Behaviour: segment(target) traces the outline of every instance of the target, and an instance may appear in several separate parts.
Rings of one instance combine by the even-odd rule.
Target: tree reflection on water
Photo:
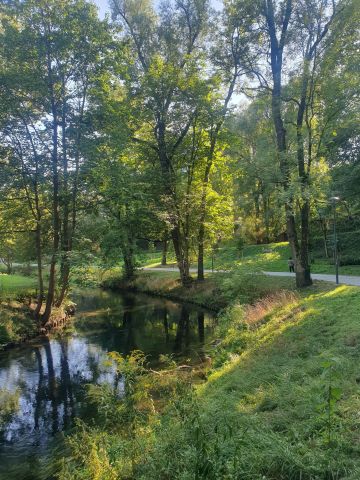
[[[160,353],[191,356],[200,354],[206,336],[210,334],[214,320],[212,315],[193,306],[177,304],[166,300],[139,295],[102,292],[93,292],[77,297],[78,311],[72,333],[55,338],[44,337],[33,343],[2,353],[0,357],[0,387],[19,394],[19,407],[0,432],[0,478],[24,478],[40,479],[39,461],[59,440],[59,432],[69,429],[73,423],[74,417],[86,418],[92,414],[91,408],[86,401],[86,388],[89,383],[102,384],[109,383],[121,394],[124,387],[121,376],[108,361],[107,353],[114,350],[127,355],[134,349],[143,350],[152,366],[156,366]]]

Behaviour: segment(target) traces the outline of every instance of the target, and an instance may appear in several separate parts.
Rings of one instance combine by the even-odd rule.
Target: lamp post
[[[336,284],[339,284],[339,266],[338,251],[337,230],[337,224],[336,226],[337,221],[336,202],[340,200],[340,198],[335,196],[330,198],[331,201],[333,206],[333,223],[334,245],[334,258],[335,268]]]

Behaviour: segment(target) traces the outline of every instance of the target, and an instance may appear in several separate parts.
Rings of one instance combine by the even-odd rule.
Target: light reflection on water
[[[120,395],[123,390],[123,383],[114,366],[109,364],[107,354],[110,350],[126,354],[137,348],[148,355],[148,362],[156,367],[159,354],[170,354],[183,357],[201,357],[203,342],[211,335],[214,319],[212,314],[193,306],[177,304],[167,300],[136,294],[122,294],[99,291],[90,291],[77,295],[78,310],[72,332],[66,335],[50,338],[45,337],[27,345],[0,354],[0,388],[19,393],[19,409],[5,424],[0,432],[0,480],[38,480],[51,477],[46,471],[47,458],[53,448],[61,442],[61,432],[68,430],[72,425],[75,417],[87,418],[93,414],[85,398],[88,383],[101,384],[109,383]]]

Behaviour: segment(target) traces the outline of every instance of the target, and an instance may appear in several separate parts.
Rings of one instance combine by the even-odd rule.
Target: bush
[[[350,255],[342,255],[340,259],[339,264],[341,266],[356,265],[360,265],[360,257],[358,257]]]

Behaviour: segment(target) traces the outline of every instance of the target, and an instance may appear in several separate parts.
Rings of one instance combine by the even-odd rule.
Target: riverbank
[[[122,419],[115,419],[111,425],[92,427],[83,425],[70,440],[71,460],[63,460],[61,478],[91,478],[91,469],[96,465],[99,470],[99,478],[174,479],[192,478],[207,479],[230,478],[249,478],[253,480],[338,479],[356,480],[360,477],[360,450],[357,440],[360,436],[359,399],[360,325],[359,321],[360,297],[358,287],[336,286],[320,282],[307,289],[297,291],[289,280],[269,278],[234,273],[228,276],[209,277],[201,287],[201,297],[196,285],[184,295],[203,301],[216,295],[223,301],[229,300],[218,320],[216,339],[207,349],[208,365],[204,372],[205,383],[196,386],[191,380],[175,379],[169,388],[166,373],[157,373],[144,381],[142,393],[153,407],[144,414],[144,397],[132,400],[135,410],[130,438],[123,433],[130,428]],[[170,272],[142,272],[135,282],[137,288],[153,289],[155,293],[182,295],[182,290]],[[122,401],[113,397],[107,400],[98,392],[102,407],[113,414],[126,406]],[[91,453],[94,463],[84,464],[80,458],[88,458]],[[116,459],[111,453],[119,450]]]
[[[220,276],[215,274],[207,274],[204,282],[193,281],[189,288],[181,285],[177,271],[172,272],[159,270],[157,271],[148,271],[144,270],[138,271],[132,280],[125,280],[117,276],[110,276],[102,283],[102,287],[114,290],[126,290],[164,297],[176,301],[192,303],[216,312],[223,310],[236,300],[244,304],[251,304],[260,298],[264,297],[284,288],[291,290],[295,289],[295,283],[293,279],[282,278],[272,279],[258,273],[246,273],[240,269]]]

